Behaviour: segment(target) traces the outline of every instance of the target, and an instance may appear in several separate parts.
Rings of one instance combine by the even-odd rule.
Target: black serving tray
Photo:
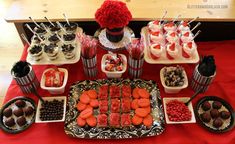
[[[198,121],[200,125],[211,132],[218,133],[223,133],[228,131],[232,129],[233,129],[233,128],[235,124],[235,113],[231,105],[227,102],[221,98],[214,96],[206,96],[204,97],[199,100],[198,101],[195,107],[196,107],[195,110],[195,114]],[[231,114],[229,119],[227,120],[226,121],[224,128],[216,128],[214,127],[210,124],[203,122],[200,116],[200,109],[201,105],[206,101],[217,101],[221,102],[225,109],[226,108],[230,113]]]
[[[0,128],[5,131],[5,132],[14,134],[19,133],[25,130],[30,127],[35,120],[36,112],[36,108],[34,100],[33,100],[30,98],[22,96],[17,96],[19,97],[14,98],[9,101],[1,108],[0,115]],[[3,113],[4,109],[5,109],[17,101],[17,100],[21,100],[25,101],[25,102],[30,104],[30,107],[31,105],[34,109],[34,112],[27,121],[27,122],[28,123],[23,126],[18,128],[16,127],[9,127],[5,125],[3,121],[3,116],[4,118]]]
[[[99,80],[90,80],[80,81],[74,84],[70,88],[69,96],[68,98],[67,109],[66,113],[65,120],[64,130],[66,134],[72,137],[80,138],[93,139],[123,139],[134,138],[154,136],[159,135],[165,130],[165,126],[163,110],[162,103],[159,90],[156,83],[151,80],[145,80],[137,79],[133,80],[127,79],[109,79],[111,80],[104,79]],[[112,128],[107,127],[103,128],[99,127],[91,127],[87,126],[83,127],[78,126],[76,120],[79,113],[76,107],[78,101],[81,94],[83,90],[94,89],[98,90],[99,87],[104,84],[112,85],[114,84],[119,86],[123,84],[130,84],[131,87],[134,88],[137,86],[139,87],[146,88],[150,93],[152,115],[153,117],[153,125],[149,128],[143,125],[136,126],[132,125],[128,128]]]

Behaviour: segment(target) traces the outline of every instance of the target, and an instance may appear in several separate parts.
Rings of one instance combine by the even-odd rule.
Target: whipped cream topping
[[[183,43],[185,43],[193,41],[193,36],[194,36],[192,32],[190,31],[185,31],[181,33],[181,37],[180,38]]]
[[[149,30],[153,32],[162,31],[162,26],[160,22],[158,21],[152,21],[148,23],[148,26]]]
[[[178,43],[179,42],[179,38],[176,32],[174,31],[170,31],[166,33],[166,40],[171,43]]]

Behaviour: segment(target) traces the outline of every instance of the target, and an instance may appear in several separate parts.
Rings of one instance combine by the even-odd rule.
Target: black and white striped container
[[[96,56],[90,59],[85,58],[81,56],[83,65],[84,73],[85,73],[87,77],[95,77],[97,74],[97,60]]]
[[[201,92],[203,92],[207,91],[207,90],[209,86],[212,82],[215,77],[216,73],[215,71],[214,75],[207,77],[209,76],[204,76],[199,73],[198,68],[198,64],[195,68],[194,72],[193,73],[192,79],[191,86],[194,91],[199,91],[197,90],[202,89]]]
[[[28,74],[22,77],[17,77],[15,76],[13,71],[11,71],[11,73],[14,79],[20,87],[23,93],[32,93],[34,88],[36,90],[39,86],[40,85],[38,80],[33,69],[31,65],[29,63],[28,67],[29,65],[30,70]]]
[[[133,59],[129,54],[128,63],[128,72],[130,77],[133,78],[139,78],[142,74],[143,70],[144,58],[138,59]]]

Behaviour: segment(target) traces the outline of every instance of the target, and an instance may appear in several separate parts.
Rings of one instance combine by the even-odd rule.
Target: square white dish
[[[173,100],[177,100],[185,103],[186,102],[191,98],[187,97],[178,97],[174,98],[167,97],[163,98],[163,103],[165,118],[167,124],[179,124],[192,123],[196,123],[195,115],[194,112],[192,104],[192,103],[191,101],[188,105],[188,107],[191,112],[191,116],[192,116],[190,121],[170,121],[167,114],[166,109],[166,105],[169,101]]]
[[[103,55],[101,62],[101,68],[102,72],[104,72],[108,78],[120,78],[125,71],[126,71],[127,67],[127,59],[125,55],[121,54],[120,54],[123,60],[123,70],[121,71],[109,71],[105,70],[105,62],[108,55],[117,55],[115,54],[107,54]]]
[[[171,86],[173,87],[168,86],[165,84],[164,75],[164,69],[167,67],[163,67],[160,71],[160,77],[161,83],[164,88],[164,91],[167,93],[171,93],[171,94],[180,92],[181,90],[188,87],[188,80],[187,75],[184,69],[183,72],[182,70],[184,77],[184,84],[181,86],[177,86],[175,87]]]
[[[63,68],[58,68],[60,72],[61,71],[64,72],[64,76],[63,85],[60,87],[46,87],[45,84],[45,73],[50,70],[54,68],[50,68],[45,70],[44,71],[42,75],[40,83],[40,87],[45,90],[47,90],[52,94],[60,94],[64,93],[65,87],[67,83],[68,77],[68,73],[67,69]]]
[[[43,100],[52,101],[55,99],[60,101],[63,100],[64,100],[63,107],[63,116],[61,120],[52,120],[42,121],[40,118],[40,110],[42,106],[42,103],[39,99],[36,113],[35,123],[43,123],[58,122],[63,122],[65,120],[66,106],[67,100],[66,96],[57,96],[55,97],[43,97],[42,96]]]

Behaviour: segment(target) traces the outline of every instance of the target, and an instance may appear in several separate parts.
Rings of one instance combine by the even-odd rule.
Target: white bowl
[[[170,121],[167,114],[166,109],[166,105],[169,101],[173,100],[177,100],[185,103],[186,102],[191,98],[188,97],[179,97],[175,98],[163,98],[163,103],[164,109],[165,119],[167,124],[176,124],[191,123],[196,123],[195,115],[194,112],[192,104],[192,103],[191,101],[188,105],[188,109],[192,112],[191,113],[192,116],[190,121],[176,121],[178,122],[174,121]]]
[[[163,86],[166,93],[176,93],[181,92],[179,91],[187,87],[188,87],[188,82],[187,75],[185,71],[186,70],[183,70],[183,74],[185,78],[184,80],[184,84],[181,86],[174,87],[170,87],[165,84],[164,75],[163,73],[165,68],[167,67],[163,67],[160,71],[160,75],[161,83]]]
[[[40,110],[42,106],[42,104],[40,100],[39,99],[38,104],[36,114],[35,122],[38,123],[42,123],[57,122],[63,122],[65,120],[66,106],[66,96],[58,96],[54,97],[43,97],[42,96],[43,100],[52,101],[55,99],[60,101],[63,100],[64,100],[63,109],[63,116],[61,120],[54,120],[42,121],[40,118]]]
[[[120,54],[123,60],[123,70],[121,71],[109,71],[105,70],[105,62],[108,55],[117,55],[115,54],[107,54],[103,55],[101,62],[101,68],[102,72],[104,72],[108,78],[120,78],[125,71],[126,71],[127,67],[127,59],[125,55],[121,54]]]
[[[67,69],[63,68],[58,68],[60,72],[61,71],[64,72],[64,78],[62,86],[58,87],[46,87],[45,84],[45,73],[50,70],[54,68],[48,68],[50,69],[46,69],[43,73],[41,79],[40,85],[42,89],[47,90],[52,94],[60,94],[64,93],[65,88],[68,78],[68,73]]]

